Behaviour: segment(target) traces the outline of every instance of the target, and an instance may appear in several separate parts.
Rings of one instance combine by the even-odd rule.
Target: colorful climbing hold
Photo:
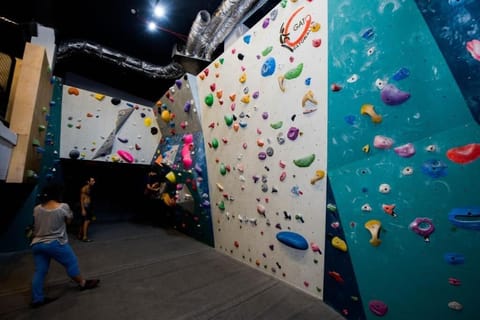
[[[210,107],[212,106],[214,101],[214,97],[212,93],[209,93],[206,97],[205,95],[204,101],[206,105]]]
[[[365,228],[369,231],[371,235],[371,239],[369,241],[372,246],[376,246],[380,245],[381,241],[379,238],[380,237],[379,233],[380,233],[381,226],[381,222],[378,220],[370,220],[365,223]]]
[[[288,80],[294,79],[298,77],[299,77],[303,70],[303,63],[299,63],[295,68],[289,70],[284,74],[284,78]]]
[[[422,172],[427,175],[433,178],[438,178],[443,177],[447,175],[447,165],[441,161],[435,159],[431,159],[426,161],[422,164]]]
[[[391,148],[394,142],[393,139],[390,138],[385,136],[380,135],[376,135],[374,138],[374,147],[380,149],[387,149]]]
[[[388,105],[398,105],[403,103],[409,99],[410,97],[410,93],[403,91],[399,89],[395,86],[391,84],[386,84],[382,90],[381,93],[381,98],[384,103]]]
[[[449,149],[446,153],[447,158],[453,162],[460,164],[468,164],[480,158],[480,143],[471,143],[469,144]]]
[[[298,249],[301,250],[307,250],[309,246],[308,243],[305,238],[301,235],[297,233],[289,231],[282,231],[277,233],[276,237],[278,241],[292,248]]]
[[[73,95],[78,96],[79,94],[79,89],[74,87],[69,87],[67,91],[69,95]]]
[[[293,160],[293,163],[298,167],[308,167],[312,164],[316,157],[315,154],[311,154],[304,157]]]
[[[368,306],[369,304],[369,310],[374,314],[378,316],[384,316],[388,311],[388,307],[383,301],[377,300],[370,300]]]
[[[394,152],[400,156],[401,157],[407,158],[413,156],[416,152],[414,145],[412,143],[408,143],[394,148]]]
[[[360,113],[363,115],[369,115],[373,123],[381,123],[382,121],[382,116],[377,114],[374,109],[374,106],[371,104],[363,104],[361,107]]]
[[[325,174],[325,171],[321,170],[316,170],[314,175],[315,176],[311,178],[310,183],[313,185],[317,182],[324,178]]]
[[[480,230],[480,207],[464,207],[462,208],[454,208],[450,211],[448,215],[448,219],[451,223],[457,227],[466,229],[475,230]]]
[[[382,204],[382,208],[384,211],[386,213],[394,217],[398,216],[397,215],[394,211],[396,207],[396,205],[394,204]]]
[[[347,252],[347,245],[345,241],[339,237],[338,236],[334,236],[331,240],[331,243],[333,247],[341,251],[346,252]]]

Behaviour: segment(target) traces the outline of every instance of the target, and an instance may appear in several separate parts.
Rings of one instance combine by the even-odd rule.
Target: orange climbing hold
[[[69,95],[74,95],[78,96],[79,94],[79,89],[74,87],[70,87],[67,92],[68,92]]]

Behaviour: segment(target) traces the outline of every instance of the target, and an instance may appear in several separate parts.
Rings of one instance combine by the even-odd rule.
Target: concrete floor
[[[263,319],[342,320],[342,316],[323,302],[266,274],[233,259],[215,249],[172,229],[166,229],[130,222],[94,223],[91,227],[91,243],[79,242],[71,233],[70,242],[79,259],[82,274],[87,278],[100,278],[101,282],[98,288],[80,292],[58,263],[52,262],[46,283],[46,295],[59,296],[58,300],[37,309],[30,309],[30,283],[34,268],[31,251],[0,254],[0,319],[83,319],[237,319]]]

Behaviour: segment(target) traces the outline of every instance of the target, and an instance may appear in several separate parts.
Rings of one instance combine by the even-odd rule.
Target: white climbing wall
[[[323,252],[325,235],[326,178],[311,182],[317,171],[327,172],[327,97],[328,93],[327,64],[327,1],[283,1],[254,27],[236,41],[219,57],[197,76],[203,130],[205,142],[212,207],[212,219],[216,249],[240,261],[274,276],[319,298],[323,298],[324,256],[311,248],[312,243]],[[290,231],[304,238],[308,245],[306,250],[296,249],[277,240],[277,234],[282,231]],[[298,167],[294,162],[304,164]]]
[[[153,108],[137,104],[81,89],[65,86],[63,88],[60,148],[60,157],[76,159],[149,165],[152,159],[161,138],[161,134],[155,113]]]

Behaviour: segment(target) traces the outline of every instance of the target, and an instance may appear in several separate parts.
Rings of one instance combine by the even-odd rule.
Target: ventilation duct
[[[95,43],[84,41],[71,41],[69,42],[65,42],[59,45],[56,51],[56,61],[60,61],[77,54],[86,54],[90,56],[94,56],[101,60],[114,64],[126,70],[141,73],[152,79],[177,79],[185,74],[185,70],[181,64],[173,62],[165,66],[159,66],[151,64],[141,60],[110,49]]]
[[[199,46],[200,36],[205,30],[207,26],[211,21],[211,17],[209,12],[205,10],[201,10],[197,15],[193,23],[190,31],[188,37],[185,49],[185,55],[192,56],[196,55],[197,46]]]
[[[213,53],[220,43],[222,43],[229,34],[239,22],[246,13],[259,0],[224,0],[214,13],[210,21],[207,25],[198,25],[203,22],[197,18],[192,25],[188,38],[185,53],[188,56],[210,60]]]
[[[209,40],[207,44],[206,49],[203,54],[207,60],[211,60],[211,56],[217,48],[225,39],[232,31],[239,22],[248,11],[258,0],[247,0],[238,2],[234,7],[230,15],[224,18],[222,22],[213,35],[213,37]]]

